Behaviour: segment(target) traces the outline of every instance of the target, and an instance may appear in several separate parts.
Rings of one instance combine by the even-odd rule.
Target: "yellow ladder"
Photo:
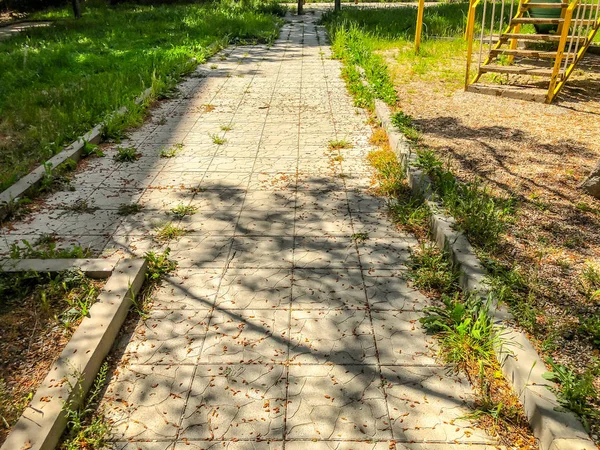
[[[508,97],[525,99],[550,103],[555,99],[592,43],[600,26],[600,0],[572,0],[568,3],[539,3],[528,0],[520,0],[515,14],[514,5],[510,0],[510,20],[504,29],[505,0],[471,0],[468,16],[465,37],[467,41],[467,64],[465,82],[465,89],[469,91]],[[527,75],[549,79],[547,91],[521,86],[492,86],[479,84],[481,77],[487,73],[496,73],[514,75]],[[527,12],[535,8],[561,8],[561,18],[542,18],[526,17]],[[558,28],[556,34],[540,34],[522,33],[523,25],[554,25]],[[519,42],[532,43],[556,43],[556,48],[549,50],[535,50],[519,48]],[[478,64],[476,75],[471,78],[471,67],[473,63],[474,44],[479,40]],[[476,10],[483,3],[479,39],[475,35]],[[499,22],[498,34],[494,35],[495,28]],[[499,21],[496,16],[497,11],[500,15]],[[534,66],[525,64],[535,62]],[[484,49],[487,56],[483,59]]]

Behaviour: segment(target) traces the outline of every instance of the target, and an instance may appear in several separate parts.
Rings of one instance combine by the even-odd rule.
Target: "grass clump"
[[[63,436],[63,440],[58,449],[63,450],[98,449],[105,448],[108,439],[110,428],[109,421],[97,410],[108,375],[108,365],[105,361],[101,367],[87,396],[80,407],[76,408],[72,403],[65,403],[64,411],[67,421],[67,427]],[[80,397],[84,395],[81,378],[80,376],[74,389],[80,389]]]
[[[117,147],[117,153],[114,157],[114,160],[118,162],[133,162],[140,158],[140,155],[134,147]]]
[[[482,185],[480,181],[474,181],[466,183],[461,182],[448,170],[444,168],[442,163],[431,150],[419,150],[417,154],[417,166],[423,169],[432,179],[436,193],[449,213],[453,216],[472,242],[484,249],[495,248],[505,228],[505,224],[514,209],[512,201],[495,198],[486,186]]]
[[[418,251],[411,254],[411,260],[410,264],[411,272],[411,278],[416,286],[422,290],[439,294],[443,294],[452,292],[456,290],[458,278],[456,273],[452,269],[451,264],[446,255],[438,250],[434,245],[423,243]]]
[[[332,150],[337,150],[350,148],[353,146],[346,140],[341,139],[343,140],[330,140],[328,144],[329,149]]]
[[[52,235],[47,235],[40,238],[34,245],[26,240],[22,240],[22,246],[17,243],[11,244],[10,258],[15,259],[72,259],[85,258],[91,256],[91,250],[77,245],[67,248],[57,248],[56,240]]]
[[[176,239],[185,235],[187,231],[185,228],[174,225],[172,223],[168,223],[158,229],[155,236],[156,240],[160,242],[166,242],[171,240]]]
[[[543,374],[544,378],[557,383],[559,388],[555,390],[560,404],[579,415],[585,428],[589,431],[590,427],[590,420],[594,420],[598,418],[600,412],[591,406],[591,402],[598,397],[599,393],[594,384],[594,379],[600,371],[600,366],[597,359],[595,366],[581,374],[564,365],[556,363],[549,357],[546,361],[552,370]]]
[[[122,203],[121,205],[120,203],[118,210],[118,214],[122,216],[126,216],[138,213],[142,211],[144,207],[142,204],[136,203]]]
[[[190,216],[196,213],[198,209],[196,206],[180,204],[175,207],[171,209],[171,212],[175,218],[181,219],[187,216]]]
[[[219,2],[134,5],[124,3],[109,7],[106,2],[85,2],[83,18],[74,20],[68,6],[37,13],[33,18],[54,21],[52,26],[33,28],[0,42],[0,165],[0,191],[5,189],[30,170],[60,151],[64,147],[121,107],[126,106],[130,112],[124,116],[112,118],[104,131],[104,137],[119,137],[126,127],[143,119],[144,109],[163,92],[167,92],[182,76],[230,43],[271,42],[277,37],[281,19],[272,14],[283,14],[283,8],[273,3],[257,1],[240,2],[225,1]],[[133,101],[145,88],[153,89],[152,98],[138,107]]]
[[[412,141],[416,141],[420,138],[420,134],[414,127],[412,118],[401,111],[399,111],[392,116],[391,119],[392,124],[410,140]]]
[[[392,197],[398,194],[401,190],[405,179],[405,175],[402,167],[393,151],[387,146],[370,152],[367,157],[367,160],[376,170],[374,177],[376,184],[376,194],[388,197]]]
[[[180,152],[183,148],[183,143],[179,143],[169,148],[167,148],[163,147],[160,152],[160,157],[163,158],[171,158],[176,156],[178,152]]]
[[[152,252],[148,252],[144,255],[148,265],[145,278],[151,282],[157,282],[165,276],[175,271],[177,267],[177,263],[169,258],[170,254],[170,248],[166,248],[164,252],[160,253]]]

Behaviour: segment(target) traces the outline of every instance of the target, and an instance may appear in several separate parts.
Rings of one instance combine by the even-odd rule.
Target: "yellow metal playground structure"
[[[471,0],[467,22],[466,35],[468,49],[465,87],[468,91],[549,103],[557,96],[585,54],[600,28],[600,0],[520,0],[518,5],[512,0]],[[548,80],[548,88],[541,88],[541,83],[520,85],[500,84],[483,84],[487,74],[491,77],[505,77],[512,76]],[[481,18],[481,22],[476,18],[478,14]]]

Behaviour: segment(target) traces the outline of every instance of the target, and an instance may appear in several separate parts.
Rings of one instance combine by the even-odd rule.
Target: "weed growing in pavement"
[[[346,140],[330,140],[328,144],[329,149],[332,150],[338,150],[343,149],[352,148],[352,145]]]
[[[116,149],[118,153],[114,156],[114,160],[118,162],[133,162],[140,158],[140,155],[134,147],[119,147]]]
[[[163,253],[148,252],[144,255],[148,265],[146,273],[146,279],[151,282],[157,282],[165,276],[175,271],[177,267],[177,263],[169,258],[170,254],[170,248],[166,248]]]
[[[183,149],[183,145],[182,143],[178,143],[173,146],[169,148],[163,147],[160,152],[160,157],[163,158],[171,158],[176,156],[178,152],[179,152]]]
[[[88,201],[85,199],[79,199],[71,204],[63,205],[63,208],[67,211],[78,213],[92,213],[98,209],[97,207],[90,206]]]
[[[66,402],[63,409],[67,422],[67,427],[63,435],[63,440],[59,447],[60,450],[100,449],[106,446],[110,430],[110,423],[98,409],[98,405],[108,376],[108,365],[106,362],[102,364],[91,388],[80,407],[76,408],[73,403]],[[76,398],[84,397],[82,382],[82,375],[79,375],[75,386],[70,386],[74,390],[78,389],[80,393]]]
[[[361,232],[359,233],[355,233],[351,236],[353,241],[357,243],[358,244],[363,243],[369,238],[369,234],[365,232]]]
[[[198,209],[196,206],[180,204],[175,207],[171,209],[171,212],[175,218],[181,219],[187,216],[190,216],[196,213]]]
[[[396,156],[388,146],[370,152],[367,157],[367,161],[376,169],[374,176],[376,183],[375,191],[379,195],[387,197],[393,197],[399,194],[403,189],[402,187],[404,183],[405,177],[404,171],[402,166],[398,161]]]
[[[23,246],[21,246],[17,243],[11,244],[10,258],[15,259],[70,259],[85,258],[91,256],[91,249],[75,245],[69,248],[63,248],[59,249],[54,241],[41,243],[33,245],[26,240],[22,240]]]
[[[136,203],[122,203],[121,205],[120,203],[118,210],[118,214],[122,216],[126,216],[138,213],[142,211],[144,207],[142,204]]]
[[[102,157],[106,155],[104,153],[98,145],[86,141],[84,144],[82,151],[83,156],[86,157],[92,156],[92,155],[96,157]]]
[[[202,110],[204,113],[208,113],[213,111],[217,108],[213,105],[211,104],[205,104],[203,105],[202,106]]]
[[[186,234],[187,230],[182,227],[177,226],[170,223],[168,223],[158,229],[156,234],[155,239],[160,242],[166,242],[171,240],[176,239]]]
[[[411,260],[409,264],[411,271],[410,276],[416,286],[423,291],[441,294],[445,294],[453,292],[457,289],[458,276],[452,269],[451,263],[446,255],[440,251],[432,244],[422,243],[418,251],[411,253]]]
[[[597,359],[594,368],[588,370],[582,374],[578,373],[564,365],[555,363],[550,357],[546,361],[552,370],[543,374],[544,378],[557,383],[559,388],[555,392],[560,403],[565,407],[578,414],[587,430],[589,430],[590,420],[597,418],[600,413],[590,405],[590,401],[597,398],[599,393],[594,384],[594,379],[600,370],[600,366]]]
[[[226,143],[227,141],[227,140],[213,133],[209,133],[209,136],[214,144],[218,145],[222,145]]]
[[[220,126],[220,128],[222,131],[230,131],[234,128],[230,125],[224,125]]]

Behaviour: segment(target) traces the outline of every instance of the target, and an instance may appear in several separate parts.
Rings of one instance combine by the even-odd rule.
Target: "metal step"
[[[504,55],[511,56],[517,56],[530,58],[551,59],[555,59],[557,55],[557,51],[546,51],[523,49],[491,49],[490,52],[490,56]],[[572,53],[564,52],[563,56],[573,58],[576,54]]]
[[[511,33],[505,33],[500,37],[504,41],[511,39],[526,41],[547,42],[556,42],[560,41],[561,36],[552,34],[533,34]],[[574,44],[577,40],[585,41],[586,37],[573,37]],[[571,37],[569,37],[567,42],[571,42]]]
[[[536,3],[532,2],[530,3],[526,3],[522,4],[522,9],[525,10],[533,8],[554,9],[565,8],[569,6],[569,3]]]
[[[519,18],[515,18],[511,20],[511,24],[543,24],[558,25],[564,22],[564,19],[560,18],[540,18],[523,17]]]
[[[540,102],[545,103],[548,90],[525,86],[516,86],[477,84],[472,84],[468,86],[467,91],[470,92],[508,98],[530,101]]]
[[[549,68],[548,69],[531,67],[515,66],[509,66],[495,65],[491,64],[489,65],[485,65],[480,67],[480,73],[497,73],[506,74],[523,75],[527,75],[545,77],[549,77],[553,74],[553,70]]]

